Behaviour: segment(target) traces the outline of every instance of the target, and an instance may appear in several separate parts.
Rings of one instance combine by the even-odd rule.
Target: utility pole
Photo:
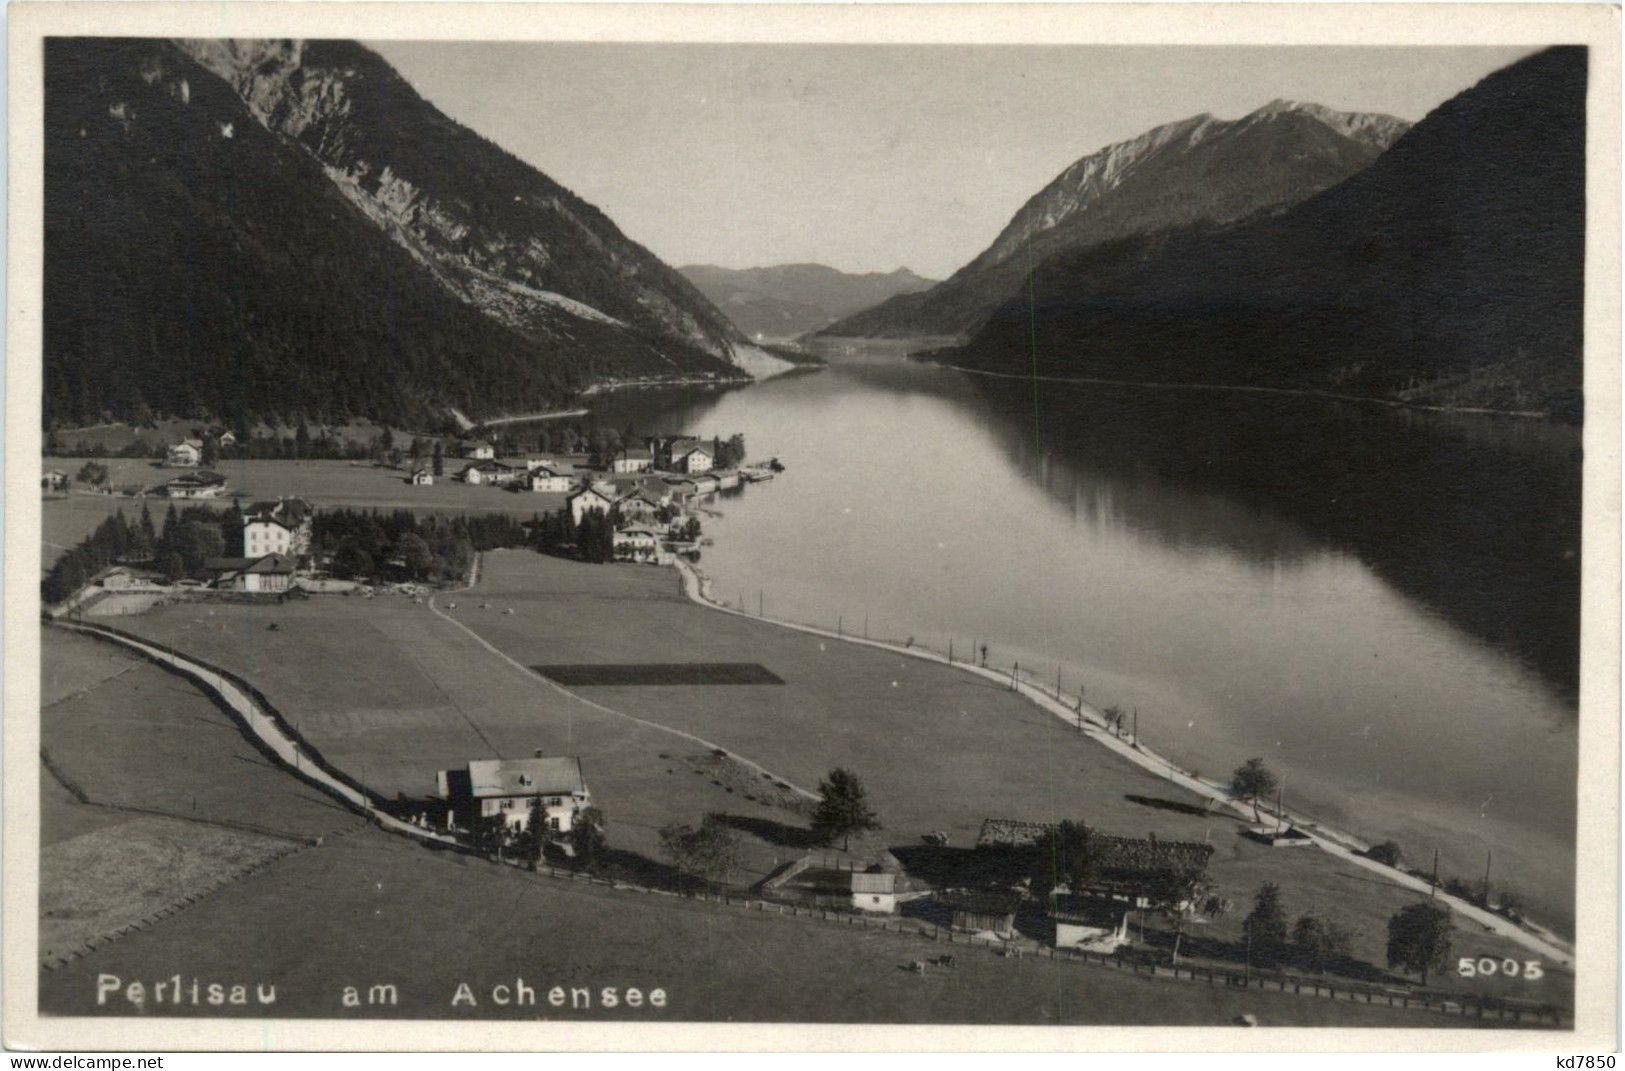
[[[951,637],[950,640],[948,658],[950,665],[952,665],[954,661],[954,651],[953,640]]]
[[[863,633],[865,639],[868,639],[869,635],[869,627],[868,629],[869,621],[868,612],[865,610]]]
[[[1433,864],[1429,898],[1431,900],[1435,898],[1438,884],[1438,849],[1435,848],[1433,860]]]
[[[1133,734],[1132,745],[1137,748],[1138,746],[1138,709],[1136,705],[1133,709]]]
[[[1058,663],[1057,668],[1056,699],[1059,703],[1061,700],[1062,686],[1062,668]]]
[[[1492,849],[1487,848],[1486,865],[1483,883],[1482,899],[1485,907],[1489,907],[1489,885],[1490,869],[1492,857]]]
[[[1019,662],[1014,662],[1012,668],[1010,678],[1010,690],[1014,691],[1017,690],[1017,675],[1019,671]]]
[[[837,630],[838,637],[844,635],[843,628],[843,619],[841,615],[838,615]]]
[[[765,615],[765,595],[762,589],[759,589],[759,605],[758,616],[761,617]]]

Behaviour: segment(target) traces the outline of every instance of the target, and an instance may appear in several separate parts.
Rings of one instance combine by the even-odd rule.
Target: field
[[[319,506],[346,506],[365,509],[463,512],[498,512],[525,516],[555,510],[563,505],[563,493],[511,492],[487,486],[470,486],[450,479],[466,462],[448,457],[445,476],[428,488],[407,484],[405,471],[339,461],[222,461],[214,469],[229,480],[226,492],[221,498],[202,503],[221,507],[239,496],[246,502],[298,495]],[[89,534],[100,522],[120,508],[133,521],[145,502],[158,522],[170,503],[165,497],[75,494],[65,498],[46,499],[42,504],[43,545],[42,568],[47,570],[59,555]],[[186,470],[158,467],[148,459],[97,459],[109,469],[109,485],[117,487],[133,483],[150,489]],[[44,459],[44,466],[75,474],[87,458],[52,457]]]
[[[268,763],[214,704],[181,679],[109,645],[49,629],[42,638],[41,744],[46,766],[41,770],[40,959],[51,962],[154,916],[303,846],[310,837],[363,827],[360,819]]]
[[[811,788],[835,765],[862,775],[885,829],[854,845],[854,856],[885,846],[918,857],[922,833],[944,830],[954,847],[969,847],[985,817],[1049,821],[1072,816],[1108,832],[1213,842],[1212,877],[1235,907],[1228,915],[1198,928],[1188,950],[1222,959],[1240,956],[1242,919],[1260,882],[1276,881],[1291,917],[1311,911],[1354,929],[1356,957],[1381,964],[1388,916],[1417,895],[1315,851],[1274,851],[1240,838],[1237,820],[1188,806],[1198,802],[1112,755],[997,685],[942,667],[715,613],[682,599],[671,571],[636,566],[586,567],[524,552],[488,553],[479,589],[439,600],[467,631],[406,600],[329,598],[275,608],[173,606],[119,622],[254,680],[330,760],[386,794],[425,795],[437,769],[487,755],[580,754],[596,802],[608,812],[614,848],[656,861],[658,827],[719,812],[748,835],[747,881],[800,852],[807,842],[804,816],[780,786]],[[757,662],[785,682],[781,685],[714,687],[667,685],[561,687],[526,666],[628,664]],[[1477,990],[1568,1004],[1573,977],[1551,967],[1538,984],[1495,978]],[[1511,943],[1471,927],[1457,932],[1457,953],[1523,957]],[[766,775],[716,759],[708,745],[722,746],[762,766]]]
[[[363,1010],[377,1016],[651,1018],[672,1020],[1226,1024],[1249,1012],[1263,1024],[1455,1027],[1469,1021],[1422,1012],[1176,983],[1034,958],[1007,960],[978,949],[958,949],[958,967],[915,976],[903,968],[940,950],[919,939],[561,881],[418,846],[370,828],[288,773],[265,765],[219,709],[179,678],[103,644],[50,629],[43,637],[50,702],[43,715],[52,760],[88,784],[184,813],[194,793],[207,800],[204,822],[80,803],[48,772],[42,777],[43,859],[42,915],[51,942],[52,911],[85,930],[135,928],[40,975],[41,1009],[49,1014],[138,1014],[120,995],[98,1006],[97,982],[105,974],[147,985],[144,1014],[208,1015],[214,1008],[152,1003],[153,985],[181,972],[185,984],[274,985],[275,1004],[219,1008],[220,1013],[337,1017],[343,985],[395,985],[398,1002]],[[553,986],[664,988],[670,1000],[665,1010],[517,1008],[493,1005],[490,987],[520,978],[543,994]],[[299,837],[326,830],[324,842],[264,863],[269,834],[255,836],[225,822],[260,822]],[[451,1007],[451,997],[465,980],[478,996],[478,1008]]]

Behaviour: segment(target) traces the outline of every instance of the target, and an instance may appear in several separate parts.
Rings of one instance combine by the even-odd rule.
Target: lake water
[[[980,377],[885,356],[843,358],[826,368],[733,390],[617,394],[594,407],[617,427],[723,436],[743,431],[753,460],[777,455],[788,469],[779,479],[715,501],[702,563],[721,598],[785,618],[965,651],[986,642],[992,664],[1019,665],[1100,705],[1136,708],[1144,740],[1185,767],[1216,778],[1256,755],[1283,777],[1288,804],[1370,839],[1393,837],[1422,866],[1439,850],[1442,874],[1481,880],[1491,851],[1491,884],[1511,888],[1538,918],[1568,932],[1573,924],[1580,463],[1577,430],[1534,421],[1425,414],[1358,405],[1225,393],[1030,384]]]

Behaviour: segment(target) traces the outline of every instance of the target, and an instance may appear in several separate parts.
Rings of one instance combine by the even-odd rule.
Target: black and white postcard
[[[1438,1049],[1610,1047],[1615,1034],[1619,676],[1618,12],[1604,7],[937,6],[13,5],[6,539],[5,1042],[13,1048],[885,1046],[993,1046],[1022,1026],[1024,1047],[1384,1048],[1399,1029]]]

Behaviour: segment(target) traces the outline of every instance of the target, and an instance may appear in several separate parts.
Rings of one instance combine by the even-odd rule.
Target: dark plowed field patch
[[[761,664],[748,663],[654,663],[547,665],[532,667],[543,676],[564,686],[688,686],[725,685],[783,685],[784,681]]]

